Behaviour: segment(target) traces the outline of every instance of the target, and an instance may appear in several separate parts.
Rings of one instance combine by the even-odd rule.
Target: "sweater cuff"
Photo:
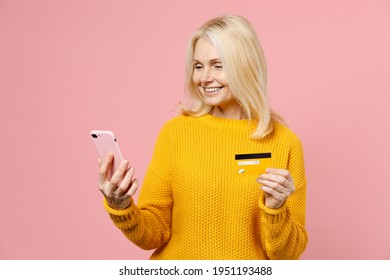
[[[265,199],[264,191],[260,193],[259,202],[259,207],[263,214],[262,216],[265,221],[269,223],[279,223],[283,221],[287,216],[288,215],[288,211],[287,202],[284,202],[281,207],[277,209],[273,209],[266,207],[264,203]]]
[[[126,216],[132,213],[133,211],[132,207],[134,203],[132,197],[129,205],[126,209],[121,210],[117,210],[110,207],[106,199],[107,198],[103,198],[103,203],[104,207],[108,213],[112,216]]]

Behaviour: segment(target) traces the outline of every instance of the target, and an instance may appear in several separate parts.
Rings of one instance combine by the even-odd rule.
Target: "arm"
[[[153,249],[161,247],[169,240],[171,231],[171,212],[173,203],[170,184],[170,178],[172,159],[172,147],[167,129],[163,129],[157,139],[152,159],[146,174],[144,180],[137,206],[131,197],[127,208],[123,209],[114,209],[108,201],[106,196],[104,202],[105,207],[115,225],[123,232],[125,236],[135,244],[145,250]]]
[[[306,195],[306,182],[302,146],[298,139],[292,143],[290,151],[288,165],[288,170],[276,169],[271,169],[269,173],[257,181],[263,184],[262,188],[264,192],[262,192],[259,200],[260,216],[259,224],[263,248],[264,248],[269,259],[298,259],[305,249],[307,245],[308,241],[307,233],[305,227]]]

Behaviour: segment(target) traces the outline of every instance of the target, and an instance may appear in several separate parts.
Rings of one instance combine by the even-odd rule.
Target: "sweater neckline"
[[[222,128],[247,131],[255,129],[257,125],[257,121],[254,119],[239,119],[241,120],[223,118],[214,116],[210,114],[206,114],[197,118],[201,119],[200,120],[209,125]]]

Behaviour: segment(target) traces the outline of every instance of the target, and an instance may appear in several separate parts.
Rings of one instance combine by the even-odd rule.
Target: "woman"
[[[267,94],[266,69],[264,56],[255,32],[247,20],[239,16],[224,16],[207,21],[192,37],[187,52],[187,88],[194,102],[189,106],[181,105],[182,115],[172,119],[162,129],[157,140],[152,160],[146,174],[137,206],[132,198],[138,186],[138,181],[133,178],[134,170],[125,160],[110,179],[108,175],[113,158],[109,153],[103,163],[100,159],[100,189],[104,196],[105,207],[114,223],[130,240],[143,249],[155,249],[150,259],[298,259],[305,249],[308,241],[305,226],[305,209],[306,183],[301,143],[294,133],[284,126],[281,118],[270,109]],[[272,167],[268,167],[263,174],[245,172],[245,168],[238,168],[237,155],[254,155],[272,155]]]

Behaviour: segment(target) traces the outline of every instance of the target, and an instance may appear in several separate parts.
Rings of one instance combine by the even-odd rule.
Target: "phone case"
[[[92,139],[94,143],[99,157],[104,161],[108,152],[112,152],[114,156],[114,162],[113,167],[110,172],[110,177],[117,170],[120,164],[124,158],[119,147],[116,137],[112,131],[98,130],[92,130],[90,133]]]

